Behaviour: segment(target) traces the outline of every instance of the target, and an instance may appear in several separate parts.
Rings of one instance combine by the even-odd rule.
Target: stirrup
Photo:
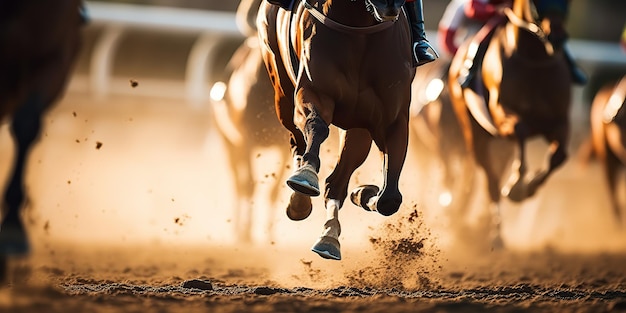
[[[437,52],[427,40],[423,39],[413,43],[413,57],[417,67],[419,66],[433,61],[438,58],[439,58],[439,54]],[[417,54],[418,48],[421,53],[421,57]],[[428,52],[429,48],[434,54],[434,56]]]

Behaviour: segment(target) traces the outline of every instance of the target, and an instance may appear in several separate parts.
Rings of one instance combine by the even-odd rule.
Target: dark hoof
[[[291,177],[287,179],[287,185],[293,190],[312,197],[319,196],[320,194],[319,186],[319,182],[317,174],[313,167],[309,165],[305,165],[297,170],[295,172]]]
[[[360,207],[367,211],[375,211],[375,208],[371,208],[367,206],[368,201],[373,197],[377,195],[380,189],[375,185],[363,185],[356,188],[352,191],[350,196],[351,202],[355,205]]]
[[[315,252],[323,258],[328,259],[337,260],[341,260],[340,244],[338,240],[332,237],[323,236],[318,239],[316,244],[312,247],[312,251]]]
[[[378,199],[377,206],[377,211],[382,215],[386,216],[390,216],[396,213],[399,209],[402,203],[402,198],[382,198],[382,197]]]
[[[26,233],[22,225],[4,225],[0,230],[0,256],[20,256],[27,255],[30,251],[30,247]]]
[[[298,221],[306,219],[310,215],[312,211],[312,204],[309,196],[302,194],[303,193],[293,192],[290,198],[290,201],[287,207],[286,212],[288,218],[294,221]]]

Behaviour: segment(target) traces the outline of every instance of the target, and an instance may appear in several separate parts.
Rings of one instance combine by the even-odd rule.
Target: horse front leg
[[[340,224],[338,218],[338,212],[347,196],[347,190],[349,181],[353,173],[366,159],[369,153],[371,146],[371,137],[368,131],[364,129],[352,129],[341,132],[340,151],[338,162],[333,171],[326,180],[325,193],[327,217],[322,234],[312,248],[312,250],[324,258],[339,260],[341,259],[340,246],[338,238],[341,232]]]
[[[306,141],[306,148],[302,158],[302,164],[287,180],[287,185],[295,191],[311,197],[320,196],[318,172],[322,163],[319,158],[321,145],[329,135],[329,123],[325,121],[331,121],[332,117],[323,118],[321,112],[318,108],[326,108],[326,112],[332,112],[333,104],[327,101],[323,103],[319,96],[314,92],[307,88],[299,88],[295,98],[297,104],[294,119],[295,123],[302,132]]]

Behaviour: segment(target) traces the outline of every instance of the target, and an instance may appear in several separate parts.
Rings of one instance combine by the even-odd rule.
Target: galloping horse
[[[1,1],[0,6],[0,82],[0,118],[10,120],[10,129],[16,145],[16,154],[3,199],[3,214],[0,226],[0,261],[2,267],[6,267],[6,258],[13,255],[27,254],[30,248],[25,227],[20,216],[21,209],[25,204],[26,195],[24,183],[24,172],[31,147],[40,134],[42,115],[63,93],[76,56],[80,46],[83,17],[79,14],[80,0],[36,1],[25,0],[21,1]]]
[[[549,11],[542,20],[536,22],[531,13],[531,0],[514,0],[512,9],[505,9],[507,20],[506,24],[495,29],[475,84],[472,88],[461,88],[458,79],[468,48],[476,43],[468,40],[454,57],[449,76],[449,85],[455,109],[463,128],[466,143],[479,166],[483,168],[486,174],[489,195],[492,203],[496,229],[494,244],[502,244],[499,232],[499,203],[501,194],[516,202],[520,202],[533,196],[553,172],[566,161],[570,129],[569,115],[570,109],[571,78],[562,49],[566,34],[563,26],[564,12]],[[540,135],[550,143],[547,166],[528,178],[525,144],[527,140]],[[518,152],[512,166],[512,171],[507,184],[501,190],[501,180],[507,164],[500,161],[513,158],[514,147],[503,145],[499,139],[507,139],[516,143]],[[489,150],[496,143],[500,160]]]
[[[243,0],[239,5],[236,16],[240,30],[247,38],[235,52],[227,65],[223,81],[216,82],[212,90],[225,88],[223,96],[217,96],[213,101],[214,116],[217,129],[224,142],[235,187],[237,202],[235,206],[234,218],[235,232],[240,242],[248,243],[252,241],[251,229],[253,220],[252,204],[256,183],[251,179],[254,171],[252,161],[254,150],[258,148],[281,147],[282,164],[289,160],[289,150],[283,145],[288,139],[287,132],[276,119],[274,111],[274,91],[266,71],[259,46],[255,23],[257,10],[262,0]],[[270,192],[271,208],[275,204],[281,185],[277,182],[272,185]],[[267,222],[265,230],[268,234],[268,240],[272,241],[273,231],[272,222]],[[276,181],[286,175],[286,168],[284,165],[276,176]],[[269,210],[268,217],[272,217],[273,210]]]
[[[616,84],[608,85],[604,87],[598,92],[594,98],[591,109],[591,124],[593,153],[603,163],[605,176],[608,184],[611,203],[617,221],[622,225],[622,211],[617,191],[619,173],[622,173],[626,166],[626,128],[626,108],[624,108],[626,97],[626,75]]]
[[[409,111],[411,92],[411,82],[415,74],[412,64],[410,32],[406,18],[401,9],[404,1],[362,0],[299,0],[291,12],[266,2],[261,5],[257,22],[264,60],[274,88],[276,113],[281,123],[291,134],[291,146],[296,170],[286,183],[294,190],[287,211],[290,218],[298,220],[308,217],[312,206],[310,197],[321,195],[318,179],[320,145],[328,136],[331,123],[342,129],[339,159],[332,173],[326,180],[324,193],[327,218],[322,235],[311,249],[324,258],[341,260],[339,243],[340,227],[338,213],[348,193],[348,185],[351,175],[367,158],[373,141],[383,154],[384,183],[382,189],[373,185],[360,186],[351,193],[352,203],[370,211],[376,211],[386,216],[396,213],[403,201],[399,188],[399,178],[407,152]]]

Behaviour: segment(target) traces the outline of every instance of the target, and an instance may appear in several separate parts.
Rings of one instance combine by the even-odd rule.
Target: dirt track
[[[556,177],[526,209],[512,206],[504,214],[505,239],[513,247],[507,252],[493,251],[464,232],[462,245],[451,240],[441,214],[410,191],[405,191],[403,213],[390,218],[369,214],[348,205],[341,211],[343,262],[323,260],[308,250],[320,232],[324,216],[319,209],[306,222],[288,222],[281,211],[266,211],[259,198],[255,229],[256,242],[245,246],[235,243],[231,228],[233,215],[219,143],[210,132],[210,119],[206,110],[192,110],[174,101],[142,99],[112,99],[101,101],[71,95],[47,117],[46,131],[32,157],[27,180],[33,199],[27,215],[35,248],[31,259],[11,262],[11,284],[0,289],[0,312],[482,312],[598,312],[626,310],[626,235],[612,224],[595,165],[582,175],[573,164]],[[430,179],[414,174],[408,164],[402,189],[431,188]],[[273,183],[271,154],[262,153],[258,158],[270,162],[258,174],[260,186]],[[355,177],[362,183],[377,178],[377,158]],[[268,234],[263,221],[274,221],[274,236]],[[6,137],[1,138],[3,153],[10,149]]]

